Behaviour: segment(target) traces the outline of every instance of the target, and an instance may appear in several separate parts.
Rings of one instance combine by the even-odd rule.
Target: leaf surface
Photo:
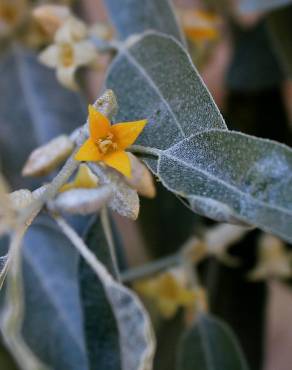
[[[158,168],[158,173],[164,185],[170,190],[181,196],[189,198],[191,205],[195,211],[216,220],[229,222],[240,221],[255,225],[264,230],[278,235],[288,241],[292,241],[292,232],[291,228],[292,216],[292,151],[286,146],[269,140],[261,139],[239,133],[222,130],[213,130],[195,135],[178,143],[171,148],[162,152]]]
[[[111,276],[108,271],[110,271],[116,276],[115,268],[110,251],[108,241],[101,226],[100,220],[98,220],[89,231],[87,237],[90,248],[98,258],[98,265],[95,272],[90,268],[81,262],[81,287],[84,307],[86,335],[89,351],[90,364],[92,369],[98,369],[147,370],[152,368],[152,360],[154,348],[154,344],[152,336],[152,330],[148,315],[135,294],[122,285]],[[101,261],[106,265],[101,265]]]
[[[186,42],[177,22],[174,12],[172,8],[171,0],[149,0],[145,1],[137,0],[105,0],[105,4],[108,10],[111,19],[121,39],[125,39],[134,34],[138,34],[148,30],[155,30],[172,36],[183,43]]]
[[[84,324],[88,355],[90,366],[92,370],[117,370],[121,369],[121,356],[119,344],[119,336],[117,322],[109,302],[106,296],[103,288],[93,270],[89,267],[85,261],[81,257],[79,268],[79,275],[80,287],[84,317]],[[86,233],[85,240],[88,247],[108,269],[115,277],[116,272],[110,252],[108,244],[99,216],[95,220],[90,226]]]
[[[157,33],[149,32],[133,44],[127,49],[123,49],[111,65],[107,78],[107,87],[115,91],[120,106],[117,121],[130,121],[146,118],[148,122],[138,139],[136,144],[162,149],[166,149],[184,138],[196,133],[214,128],[227,129],[224,121],[210,94],[184,49],[172,38]]]
[[[41,65],[37,60],[36,54],[16,44],[7,48],[0,56],[0,71],[1,75],[0,90],[0,159],[2,163],[3,172],[14,187],[35,185],[36,181],[21,178],[21,169],[32,150],[56,136],[62,133],[69,133],[83,123],[86,113],[84,102],[78,95],[67,90],[58,83],[55,76],[55,72]]]
[[[192,370],[196,369],[205,370],[248,370],[248,366],[237,341],[231,329],[223,322],[209,315],[204,314],[199,316],[197,320],[192,327],[185,332],[181,340],[179,348],[177,370]]]
[[[77,277],[78,269],[78,256],[71,244],[47,216],[41,216],[29,229],[25,237],[23,248],[24,258],[25,314],[23,329],[23,334],[26,341],[39,358],[53,369],[84,370],[88,368],[82,324],[82,314],[79,296],[79,290]]]

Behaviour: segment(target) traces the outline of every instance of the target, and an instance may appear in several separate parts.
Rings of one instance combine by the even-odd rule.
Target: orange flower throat
[[[109,153],[118,149],[118,147],[117,143],[113,141],[114,137],[115,136],[111,133],[108,133],[106,137],[104,138],[97,139],[95,142],[101,154],[105,154]]]

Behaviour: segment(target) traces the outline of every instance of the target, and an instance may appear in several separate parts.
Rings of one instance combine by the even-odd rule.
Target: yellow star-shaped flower
[[[76,189],[80,188],[85,189],[96,188],[98,184],[98,180],[97,178],[88,167],[87,165],[83,164],[81,164],[75,177],[74,180],[68,183],[63,185],[60,189],[59,192],[64,192],[72,189]]]
[[[159,311],[163,317],[168,318],[172,317],[177,311],[179,307],[188,307],[192,306],[195,300],[196,296],[194,290],[189,288],[185,287],[175,274],[170,272],[166,272],[161,274],[156,277],[149,279],[143,280],[134,284],[134,289],[139,293],[153,299]]]
[[[146,124],[147,120],[119,123],[111,125],[109,119],[99,112],[93,106],[89,105],[89,129],[90,137],[81,147],[74,158],[79,161],[101,161],[120,172],[127,177],[131,177],[131,169],[130,160],[125,150],[127,148],[134,143]]]
[[[220,18],[216,15],[210,12],[205,11],[201,10],[195,10],[191,11],[187,10],[180,13],[182,19],[183,29],[186,35],[189,40],[195,42],[195,43],[205,41],[214,40],[218,39],[219,35],[219,28]]]

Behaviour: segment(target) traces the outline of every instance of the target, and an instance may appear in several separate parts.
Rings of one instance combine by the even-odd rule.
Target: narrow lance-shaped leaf
[[[192,370],[196,369],[203,370],[248,370],[248,366],[240,347],[231,329],[223,322],[207,314],[201,314],[191,328],[184,333],[180,343],[178,355],[177,370]]]
[[[173,36],[180,42],[185,43],[184,37],[176,19],[175,14],[172,8],[171,0],[149,0],[145,1],[137,0],[105,0],[105,4],[108,10],[111,19],[121,39],[125,39],[134,34],[138,34],[148,30],[155,30]]]
[[[173,38],[153,32],[149,32],[138,40],[127,49],[122,49],[110,68],[107,78],[107,86],[115,91],[120,107],[117,117],[117,121],[124,121],[145,118],[149,121],[136,143],[155,148],[165,149],[177,142],[193,134],[213,128],[226,129],[224,121],[218,109],[185,50]]]
[[[100,307],[108,312],[110,322],[112,314],[116,322],[119,336],[119,342],[120,368],[123,370],[147,370],[152,368],[152,363],[154,348],[154,344],[150,320],[145,310],[135,294],[114,279],[105,266],[98,260],[93,252],[91,252],[83,241],[69,225],[62,219],[56,218],[57,222],[65,234],[69,237],[97,277],[97,283],[100,283],[100,289],[94,290],[94,299],[98,296],[102,299],[100,293],[103,291],[111,310],[108,309],[108,305],[103,301]],[[87,319],[90,313],[92,305],[98,305],[98,301],[89,304],[85,311],[87,314]],[[103,256],[106,261],[110,262],[108,257],[103,249]],[[111,330],[115,330],[113,323],[109,322],[109,326]],[[94,340],[91,334],[88,338],[88,330],[87,332],[87,340]],[[119,359],[109,358],[115,361],[113,365],[115,367]],[[107,357],[103,355],[102,364],[104,365]],[[86,295],[83,290],[83,298],[88,298],[88,291]],[[89,283],[88,287],[92,289],[93,285]],[[91,354],[91,361],[96,357]],[[85,284],[83,289],[87,289]],[[113,344],[116,346],[115,339]],[[106,366],[112,366],[111,363]]]
[[[121,370],[121,356],[119,342],[119,336],[117,322],[103,288],[98,279],[94,271],[88,265],[85,260],[81,258],[79,266],[79,275],[80,287],[84,319],[84,326],[89,362],[92,370]],[[90,226],[85,236],[85,240],[88,247],[107,268],[114,277],[117,277],[115,268],[106,236],[104,232],[100,217],[98,216]]]
[[[292,151],[287,146],[274,142],[249,136],[239,133],[220,130],[213,130],[195,135],[182,141],[161,154],[158,171],[163,184],[172,191],[189,199],[194,210],[201,214],[219,221],[230,221],[238,220],[257,226],[265,231],[273,233],[288,241],[292,242]]]
[[[33,185],[32,181],[24,180],[21,176],[21,169],[28,156],[35,147],[45,143],[54,137],[62,133],[69,133],[83,122],[86,113],[82,99],[75,94],[63,88],[56,80],[54,72],[38,63],[36,54],[16,44],[9,47],[2,52],[0,58],[0,71],[1,75],[0,90],[0,158],[2,159],[3,171],[12,186]]]
[[[290,0],[240,0],[239,2],[239,6],[242,13],[248,13],[261,11],[266,11],[279,8],[291,3],[292,1]]]
[[[30,347],[41,360],[52,369],[84,370],[88,369],[82,322],[82,316],[77,279],[78,267],[78,256],[72,246],[48,217],[40,216],[29,229],[25,237],[23,247],[23,264],[25,295],[25,315],[23,327],[23,336]]]

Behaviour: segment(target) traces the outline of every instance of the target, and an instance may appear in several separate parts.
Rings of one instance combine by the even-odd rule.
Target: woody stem
[[[124,283],[128,283],[132,281],[137,280],[151,276],[168,269],[181,263],[183,257],[181,253],[179,252],[155,261],[147,263],[147,264],[140,266],[121,272],[121,281]]]

